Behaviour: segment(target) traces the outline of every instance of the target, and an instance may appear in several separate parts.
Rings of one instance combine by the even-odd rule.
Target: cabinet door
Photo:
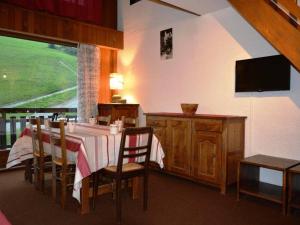
[[[190,157],[191,135],[191,120],[181,120],[171,119],[168,120],[167,131],[167,140],[168,152],[167,167],[169,171],[179,174],[184,175],[190,175]]]
[[[107,116],[112,114],[112,106],[108,104],[98,104],[98,115],[101,116]]]
[[[130,118],[137,118],[138,116],[138,109],[139,105],[137,104],[120,104],[114,103],[116,104],[111,104],[99,103],[98,106],[98,112],[100,116],[106,116],[111,115],[111,122],[113,122],[118,119],[121,119],[122,115],[123,116]]]
[[[216,132],[194,131],[192,138],[192,146],[191,169],[191,176],[197,179],[201,180],[205,180],[213,183],[220,184],[221,158],[221,134]]]
[[[166,133],[167,127],[167,120],[163,118],[157,117],[147,117],[146,121],[146,125],[152,127],[154,131],[154,135],[157,137],[161,144],[165,154],[165,156],[163,160],[165,169],[168,169],[167,158],[168,160],[168,146],[166,145],[167,141],[166,142],[166,137],[167,131]]]
[[[157,137],[161,144],[165,154],[165,156],[163,160],[164,164],[164,167],[167,171],[168,169],[168,147],[166,145],[166,127],[153,127],[154,133],[155,136]]]
[[[138,107],[132,106],[128,106],[125,104],[121,105],[119,105],[114,107],[114,113],[113,111],[114,119],[114,120],[121,119],[123,115],[124,116],[130,118],[137,118],[138,116]]]

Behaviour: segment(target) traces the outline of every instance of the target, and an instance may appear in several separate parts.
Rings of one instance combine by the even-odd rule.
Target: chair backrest
[[[63,120],[59,121],[49,121],[50,135],[50,140],[52,156],[52,160],[55,160],[60,156],[62,163],[63,167],[67,167],[67,159],[66,144],[64,122]],[[56,145],[59,148],[55,148]],[[58,128],[58,132],[57,134],[57,130]],[[60,153],[58,152],[56,151],[60,151]]]
[[[123,125],[124,128],[129,127],[137,127],[139,126],[138,122],[138,118],[134,118],[122,116],[121,118]]]
[[[151,127],[141,127],[137,128],[125,128],[123,132],[122,133],[119,155],[117,169],[117,173],[120,174],[122,173],[122,165],[124,164],[124,159],[125,159],[129,160],[125,162],[134,162],[143,163],[145,171],[146,169],[147,171],[149,162],[151,150],[152,141],[153,133],[153,128]]]
[[[110,124],[111,119],[111,115],[107,115],[109,116],[97,116],[96,120],[97,118],[97,123],[100,125],[104,125],[109,126]]]
[[[42,158],[44,155],[44,151],[42,139],[41,124],[40,118],[36,117],[38,118],[30,118],[30,128],[32,136],[32,140],[33,150],[34,153],[38,153]]]
[[[77,115],[66,115],[67,122],[77,122]]]
[[[58,118],[58,113],[53,113],[53,114],[48,116],[48,118],[52,120],[52,121],[56,121]]]

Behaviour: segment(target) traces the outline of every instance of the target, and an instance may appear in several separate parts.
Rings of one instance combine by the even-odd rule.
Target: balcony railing
[[[71,118],[77,120],[77,108],[0,108],[0,149],[6,149],[11,147],[14,143],[19,135],[26,126],[29,121],[29,118],[34,117],[39,117],[43,120],[45,118],[52,118],[54,114],[59,117],[63,117],[67,119],[67,120]]]

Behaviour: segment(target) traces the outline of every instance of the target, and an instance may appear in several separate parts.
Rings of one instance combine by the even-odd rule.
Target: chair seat
[[[33,153],[34,155],[35,156],[40,158],[41,156],[40,152],[37,151]],[[50,155],[46,153],[45,152],[43,157],[45,158],[50,156]]]
[[[143,165],[136,163],[127,163],[122,166],[122,170],[123,172],[127,172],[137,170],[143,169],[144,167]],[[107,166],[109,167],[105,167],[104,169],[111,172],[116,172],[117,170],[117,166]]]
[[[62,166],[63,164],[63,159],[62,158],[58,158],[58,157],[54,159],[53,160],[52,162],[59,166]],[[67,165],[75,165],[75,162],[71,161],[67,161]]]

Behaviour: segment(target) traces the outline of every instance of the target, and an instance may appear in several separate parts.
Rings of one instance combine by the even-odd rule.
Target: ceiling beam
[[[150,1],[161,5],[175,9],[181,11],[197,16],[201,16],[201,14],[196,13],[192,11],[188,10],[185,9],[169,3],[161,0],[148,0]]]
[[[251,2],[248,0],[228,0],[247,21],[275,48],[282,54],[287,57],[298,71],[300,71],[300,30],[296,27],[290,21],[283,17],[278,9],[274,9],[270,3],[270,0],[251,0]]]

